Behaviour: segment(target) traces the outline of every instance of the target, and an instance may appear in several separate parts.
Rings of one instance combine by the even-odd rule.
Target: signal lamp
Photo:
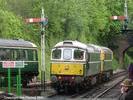
[[[59,76],[58,79],[61,79],[61,76]]]
[[[74,80],[75,78],[73,75],[72,79]]]

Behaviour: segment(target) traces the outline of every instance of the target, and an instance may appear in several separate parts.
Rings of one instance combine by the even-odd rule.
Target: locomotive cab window
[[[54,51],[53,49],[52,55],[52,59],[61,59],[61,49],[55,49]]]
[[[83,60],[84,58],[84,51],[80,50],[74,50],[74,59],[77,60]]]
[[[64,49],[63,52],[63,59],[66,60],[71,60],[72,56],[72,49]]]

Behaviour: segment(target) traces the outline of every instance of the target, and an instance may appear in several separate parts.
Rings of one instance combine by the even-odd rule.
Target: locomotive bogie
[[[78,86],[82,83],[83,79],[83,77],[81,76],[64,76],[66,75],[62,76],[56,76],[58,75],[54,76],[51,77],[52,81],[52,87],[53,87],[59,92],[64,90],[65,92],[67,88],[67,90],[74,89],[75,89],[76,86],[78,85]]]

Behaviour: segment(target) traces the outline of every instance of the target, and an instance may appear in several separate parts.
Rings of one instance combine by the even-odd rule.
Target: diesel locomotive
[[[86,88],[88,88],[95,85],[95,84],[100,83],[103,81],[105,81],[109,80],[113,73],[112,62],[113,57],[113,53],[112,50],[106,47],[104,47],[92,44],[85,44],[78,41],[66,40],[56,44],[53,48],[51,52],[51,65],[50,69],[52,86],[59,92],[63,90],[63,91],[76,90],[77,92],[81,89],[85,87]]]
[[[0,39],[0,81],[1,85],[9,83],[7,81],[7,75],[8,71],[7,69],[9,68],[3,68],[3,64],[1,63],[6,62],[15,62],[20,61],[24,62],[24,68],[21,68],[21,77],[22,83],[25,87],[26,86],[28,82],[32,80],[32,78],[37,76],[39,74],[38,67],[39,66],[38,63],[38,55],[37,46],[31,42],[27,41],[20,39],[22,40],[14,40],[4,39]],[[14,84],[12,83],[17,84],[15,83],[16,79],[16,75],[18,75],[18,68],[13,67],[15,68],[10,68],[11,72],[11,83]]]

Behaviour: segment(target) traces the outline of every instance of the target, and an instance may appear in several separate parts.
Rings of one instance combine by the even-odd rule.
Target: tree
[[[19,18],[14,15],[13,13],[6,11],[0,10],[0,15],[1,13],[0,20],[0,24],[1,22],[0,27],[0,34],[1,38],[23,38],[24,36],[22,30],[22,24]]]

